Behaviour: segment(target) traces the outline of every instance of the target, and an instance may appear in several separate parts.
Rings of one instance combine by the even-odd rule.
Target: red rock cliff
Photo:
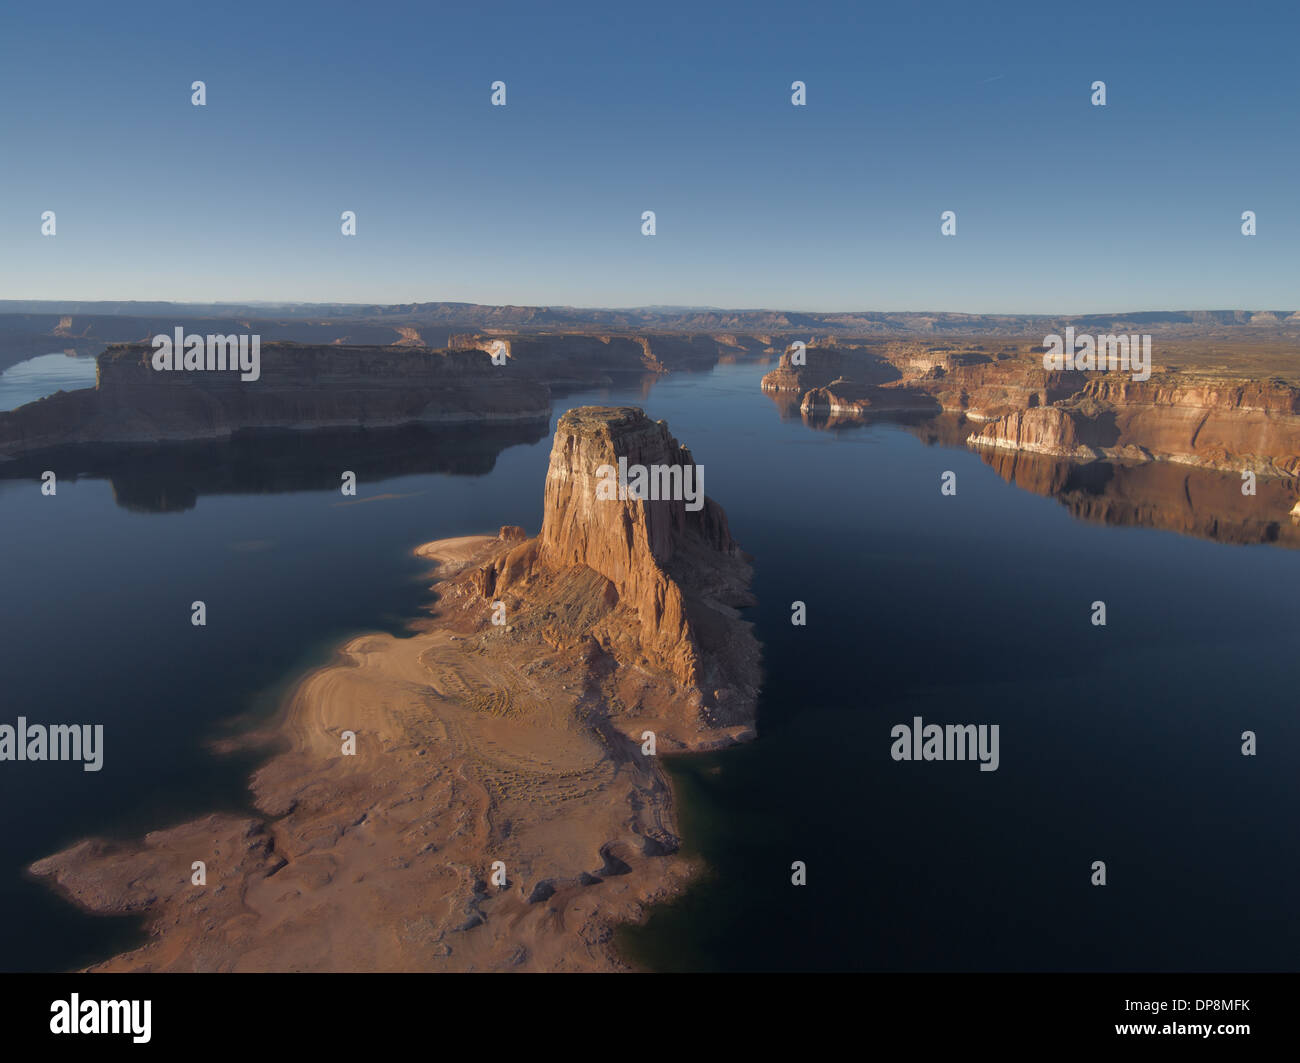
[[[676,699],[698,710],[702,727],[749,725],[756,699],[758,647],[747,624],[739,620],[736,607],[751,604],[749,564],[731,536],[723,509],[703,495],[702,471],[688,449],[674,439],[663,422],[653,421],[637,408],[584,407],[568,411],[558,421],[545,484],[545,508],[541,536],[513,546],[479,571],[476,584],[484,599],[513,594],[533,605],[563,601],[573,619],[554,635],[557,642],[590,639],[620,664],[668,675],[683,696]],[[703,505],[680,498],[652,500],[601,497],[601,466],[617,468],[620,457],[631,465],[677,469]],[[598,592],[571,579],[582,571],[598,577]],[[580,593],[599,600],[577,608],[565,598]]]
[[[1092,373],[1077,395],[1057,405],[1010,413],[969,437],[974,446],[1023,450],[1069,457],[1108,457],[1147,460],[1155,459],[1227,470],[1250,469],[1266,475],[1294,476],[1300,469],[1300,390],[1279,382],[1200,380],[1194,378],[1154,377],[1145,383]]]

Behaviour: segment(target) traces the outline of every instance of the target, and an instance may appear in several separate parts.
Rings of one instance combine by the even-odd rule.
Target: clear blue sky
[[[1294,308],[1300,305],[1300,14],[1293,4],[824,4],[414,3],[7,4],[0,27],[0,298],[351,301],[459,300],[492,303],[610,306],[677,304],[824,310],[872,309],[1063,313],[1168,308]],[[958,236],[939,236],[941,211],[957,211]],[[508,106],[490,107],[490,83],[507,81]],[[357,211],[358,236],[339,235],[341,211]],[[58,236],[40,236],[41,211],[57,211]],[[1242,237],[1240,213],[1255,210],[1260,235]],[[1108,106],[1090,106],[1090,84],[1107,81]],[[208,106],[190,106],[190,83],[207,82]],[[807,82],[808,106],[790,106],[790,83]],[[657,211],[658,236],[641,236],[640,213]]]

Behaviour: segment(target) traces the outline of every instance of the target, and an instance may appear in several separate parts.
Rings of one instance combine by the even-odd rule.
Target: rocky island
[[[759,681],[759,645],[737,610],[751,603],[749,560],[732,539],[724,512],[711,499],[692,509],[681,501],[598,498],[598,469],[625,460],[683,471],[696,465],[690,452],[639,409],[585,407],[560,417],[550,458],[541,533],[530,540],[520,528],[427,544],[417,552],[437,565],[436,606],[408,638],[369,634],[349,641],[334,663],[304,678],[260,740],[279,748],[251,779],[257,815],[218,814],[153,832],[134,845],[88,839],[30,868],[88,911],[142,916],[149,941],[93,970],[610,970],[628,966],[611,946],[612,928],[679,889],[694,869],[677,851],[671,792],[655,758],[661,754],[714,748],[751,737]]]

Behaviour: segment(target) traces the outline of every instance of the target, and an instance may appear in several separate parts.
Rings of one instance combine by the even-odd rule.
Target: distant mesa
[[[61,446],[112,443],[156,443],[204,439],[227,439],[242,431],[273,429],[308,430],[536,420],[549,418],[550,393],[546,383],[494,365],[485,351],[415,348],[272,343],[261,346],[261,376],[255,381],[244,381],[229,371],[166,372],[153,369],[151,344],[113,345],[99,357],[96,388],[58,394],[0,414],[0,458]]]
[[[879,418],[917,422],[917,415],[935,416],[935,441],[951,445],[965,442],[976,449],[1021,452],[1081,462],[1166,462],[1228,472],[1246,472],[1287,482],[1294,500],[1295,479],[1300,475],[1300,387],[1281,379],[1236,377],[1206,361],[1219,355],[1211,345],[1199,352],[1183,345],[1174,348],[1181,357],[1201,359],[1187,369],[1158,365],[1149,380],[1137,381],[1116,372],[1046,370],[1041,363],[1041,343],[1003,338],[978,342],[928,344],[909,340],[850,341],[833,339],[809,344],[796,364],[794,348],[788,349],[761,385],[785,418],[799,414],[812,428],[838,428]],[[1265,364],[1279,352],[1245,345],[1240,356],[1244,366]],[[1266,515],[1270,521],[1286,514],[1290,507]]]
[[[519,372],[561,388],[613,383],[618,378],[633,374],[705,371],[714,367],[720,360],[761,356],[768,347],[768,339],[750,336],[674,333],[604,334],[494,331],[451,335],[448,346],[459,349],[501,350]]]
[[[229,438],[240,432],[274,429],[318,430],[521,421],[549,418],[552,389],[605,386],[634,377],[649,381],[670,372],[705,371],[722,361],[768,357],[768,338],[730,334],[588,334],[492,332],[452,334],[445,349],[425,347],[418,329],[408,326],[386,326],[387,345],[355,344],[344,331],[325,343],[261,342],[259,376],[245,380],[228,371],[159,372],[152,363],[153,347],[148,343],[112,344],[98,356],[96,387],[48,397],[0,414],[0,460],[60,447],[93,444],[153,444]],[[69,329],[72,318],[64,317],[58,328]],[[246,334],[250,324],[242,321],[239,334]]]

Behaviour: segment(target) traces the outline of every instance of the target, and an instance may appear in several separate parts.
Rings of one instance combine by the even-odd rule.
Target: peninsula
[[[89,838],[30,868],[88,911],[142,916],[148,942],[91,968],[106,971],[615,970],[629,966],[611,947],[612,928],[679,890],[695,869],[679,855],[672,796],[656,760],[661,754],[718,748],[752,737],[760,668],[759,644],[738,610],[752,603],[749,560],[731,537],[726,516],[711,498],[694,510],[678,499],[598,498],[599,468],[624,462],[674,469],[682,480],[697,467],[691,452],[637,408],[583,407],[560,416],[551,451],[541,534],[529,539],[520,528],[429,543],[417,552],[437,566],[436,605],[407,638],[365,634],[346,643],[335,662],[303,678],[262,740],[278,749],[250,779],[257,815],[215,813],[123,845]]]

